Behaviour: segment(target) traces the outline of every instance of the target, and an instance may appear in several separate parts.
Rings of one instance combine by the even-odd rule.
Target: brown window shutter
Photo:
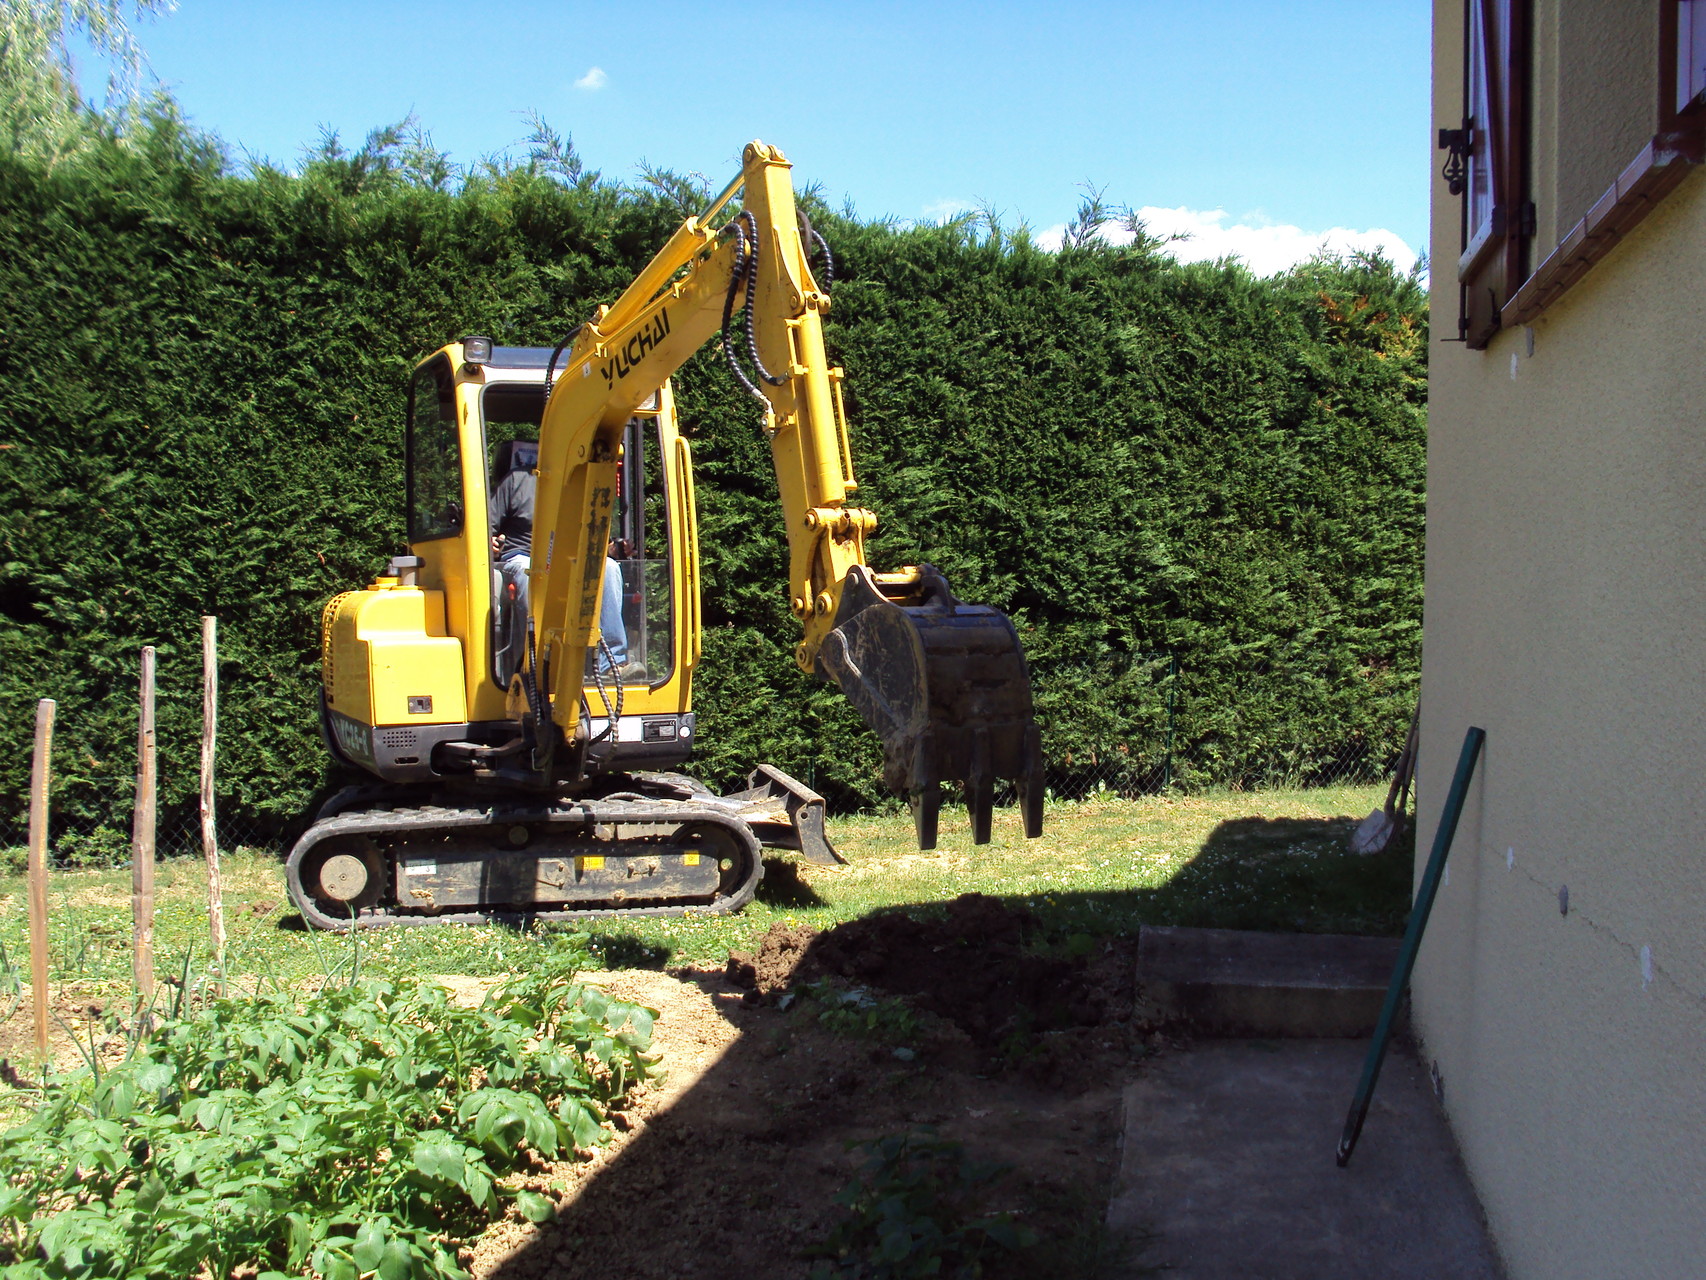
[[[1500,310],[1525,280],[1527,241],[1533,233],[1533,207],[1528,194],[1529,15],[1527,0],[1466,0],[1465,128],[1469,134],[1463,221],[1463,251],[1457,268],[1461,291],[1460,337],[1473,349],[1485,348],[1500,325]]]

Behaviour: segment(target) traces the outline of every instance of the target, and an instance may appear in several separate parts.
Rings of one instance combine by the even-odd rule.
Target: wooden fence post
[[[155,647],[147,646],[141,652],[139,707],[138,759],[132,841],[133,971],[135,985],[144,1018],[154,993],[153,943],[155,896],[157,768],[155,725]]]
[[[46,892],[50,762],[56,703],[51,699],[41,699],[37,709],[29,820],[28,879],[29,926],[35,1043],[39,1065],[45,1068],[48,1063],[48,952]]]
[[[214,809],[214,769],[217,711],[216,618],[205,615],[202,619],[203,683],[203,729],[200,780],[201,785],[200,800],[203,850],[207,864],[211,944],[217,985],[222,992],[224,987],[225,931],[222,902],[222,891]]]

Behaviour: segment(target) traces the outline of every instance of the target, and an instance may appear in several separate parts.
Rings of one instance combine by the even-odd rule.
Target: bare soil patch
[[[123,1054],[127,1021],[132,1012],[127,1001],[122,1005],[112,1000],[105,990],[89,983],[84,990],[77,984],[49,984],[48,1041],[50,1069],[60,1074],[85,1064],[90,1046],[106,1061]],[[15,996],[0,994],[0,1081],[14,1087],[40,1087],[40,1065],[36,1059],[33,997],[27,986]]]
[[[834,1200],[865,1158],[852,1144],[926,1128],[1012,1170],[984,1193],[980,1211],[1005,1210],[1037,1234],[1037,1246],[988,1258],[990,1277],[1093,1276],[1109,1252],[1100,1224],[1115,1167],[1121,1088],[1157,1039],[1134,1014],[1131,955],[1124,943],[1103,943],[1063,957],[1039,950],[1032,919],[992,899],[972,895],[936,913],[879,913],[823,932],[776,925],[753,954],[735,954],[727,970],[628,971],[601,976],[613,993],[660,1009],[655,1038],[669,1078],[644,1087],[617,1119],[618,1135],[588,1161],[537,1167],[524,1183],[556,1200],[558,1217],[540,1227],[511,1218],[488,1229],[468,1255],[477,1280],[555,1277],[612,1280],[807,1276],[841,1212]]]

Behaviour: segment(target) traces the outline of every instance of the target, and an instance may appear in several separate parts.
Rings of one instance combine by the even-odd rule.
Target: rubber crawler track
[[[751,902],[764,873],[760,845],[751,828],[737,817],[701,802],[657,799],[607,800],[556,803],[506,801],[455,807],[433,805],[378,807],[341,812],[314,822],[296,842],[286,862],[288,892],[310,926],[339,933],[351,929],[351,916],[328,914],[302,881],[303,867],[312,864],[316,846],[338,836],[366,836],[388,846],[383,874],[390,881],[397,856],[410,856],[411,836],[429,842],[435,835],[466,828],[548,823],[569,826],[627,826],[714,827],[730,835],[736,865],[723,883],[733,887],[705,899],[654,906],[624,907],[605,900],[559,909],[533,910],[505,904],[470,910],[404,914],[394,902],[384,901],[362,908],[352,921],[355,928],[368,928],[404,924],[483,923],[498,920],[567,920],[593,917],[678,916],[690,911],[699,914],[731,914]],[[608,842],[609,857],[642,856],[655,847],[656,836]]]

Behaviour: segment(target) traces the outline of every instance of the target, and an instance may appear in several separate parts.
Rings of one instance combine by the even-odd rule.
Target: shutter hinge
[[[1466,159],[1469,154],[1472,141],[1472,132],[1469,119],[1465,119],[1463,127],[1458,129],[1439,129],[1438,134],[1438,149],[1448,150],[1448,156],[1440,175],[1446,180],[1449,193],[1454,196],[1461,195],[1466,188]]]
[[[1537,233],[1537,217],[1536,206],[1533,201],[1526,201],[1520,206],[1518,235],[1525,237],[1534,237]]]

